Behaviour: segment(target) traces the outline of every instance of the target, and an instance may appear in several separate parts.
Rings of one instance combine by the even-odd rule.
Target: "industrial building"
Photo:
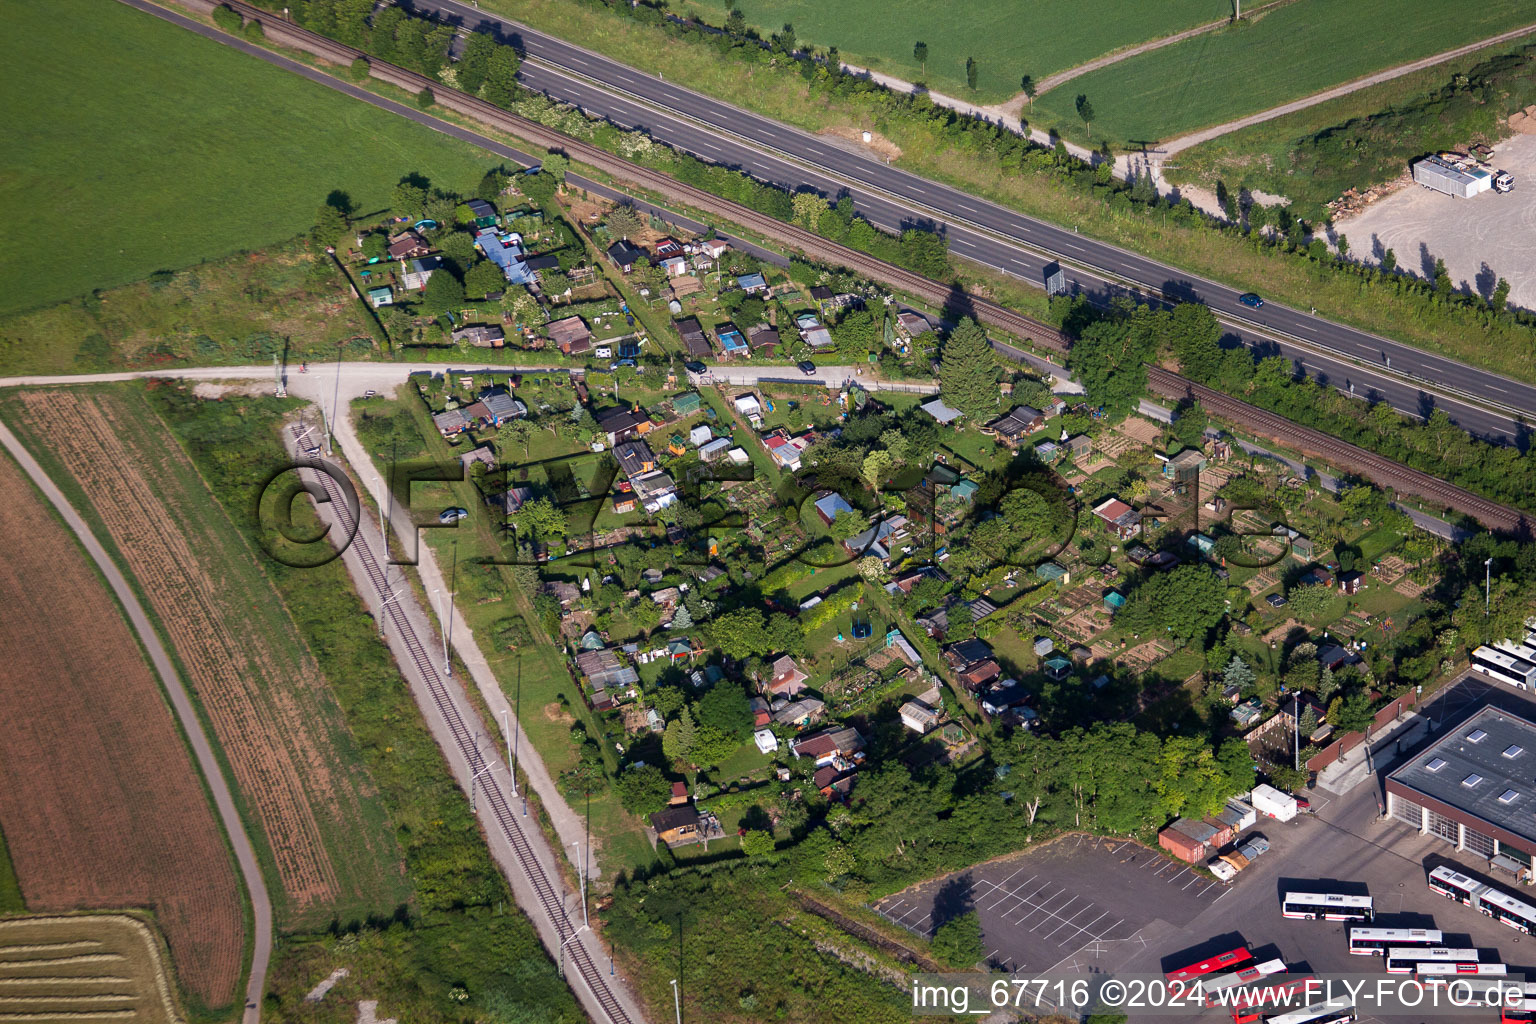
[[[1413,163],[1412,175],[1415,182],[1445,194],[1460,198],[1470,198],[1493,187],[1494,177],[1492,173],[1467,163],[1454,163],[1438,156],[1427,156]]]
[[[1530,868],[1536,849],[1536,724],[1489,705],[1391,772],[1385,783],[1388,814],[1426,834],[1433,834],[1457,848],[1493,860],[1512,871]]]

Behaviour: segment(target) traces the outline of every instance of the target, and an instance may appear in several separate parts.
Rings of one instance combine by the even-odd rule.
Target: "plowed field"
[[[188,991],[210,1008],[229,1005],[241,976],[244,930],[238,879],[189,754],[141,650],[92,566],[7,456],[0,455],[0,546],[0,660],[5,681],[0,687],[0,721],[7,723],[0,747],[0,820],[26,901],[34,911],[142,907],[154,910]]]
[[[129,387],[26,392],[17,396],[17,425],[75,477],[162,625],[231,767],[245,811],[284,898],[274,900],[281,925],[310,927],[375,911],[388,912],[408,897],[400,852],[326,682],[301,641],[275,590],[184,454],[139,393]]]

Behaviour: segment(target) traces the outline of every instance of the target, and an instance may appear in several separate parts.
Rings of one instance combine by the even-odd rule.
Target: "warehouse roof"
[[[1536,725],[1490,705],[1392,772],[1388,778],[1404,787],[1451,806],[1519,836],[1536,841],[1536,737]]]

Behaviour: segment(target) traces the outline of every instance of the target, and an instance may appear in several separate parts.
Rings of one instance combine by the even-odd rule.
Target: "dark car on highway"
[[[1264,303],[1263,298],[1256,293],[1250,292],[1241,295],[1238,301],[1244,305],[1254,309],[1258,309],[1262,307]]]

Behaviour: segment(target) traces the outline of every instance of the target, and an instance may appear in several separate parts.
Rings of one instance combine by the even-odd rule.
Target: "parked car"
[[[802,374],[808,376],[813,376],[818,371],[813,362],[809,360],[803,360],[798,363],[798,367]]]
[[[447,525],[468,517],[468,510],[461,507],[452,507],[442,511],[438,516],[440,523]]]
[[[1263,299],[1256,293],[1250,292],[1241,295],[1238,301],[1244,305],[1254,309],[1258,309],[1262,307],[1264,303]]]

